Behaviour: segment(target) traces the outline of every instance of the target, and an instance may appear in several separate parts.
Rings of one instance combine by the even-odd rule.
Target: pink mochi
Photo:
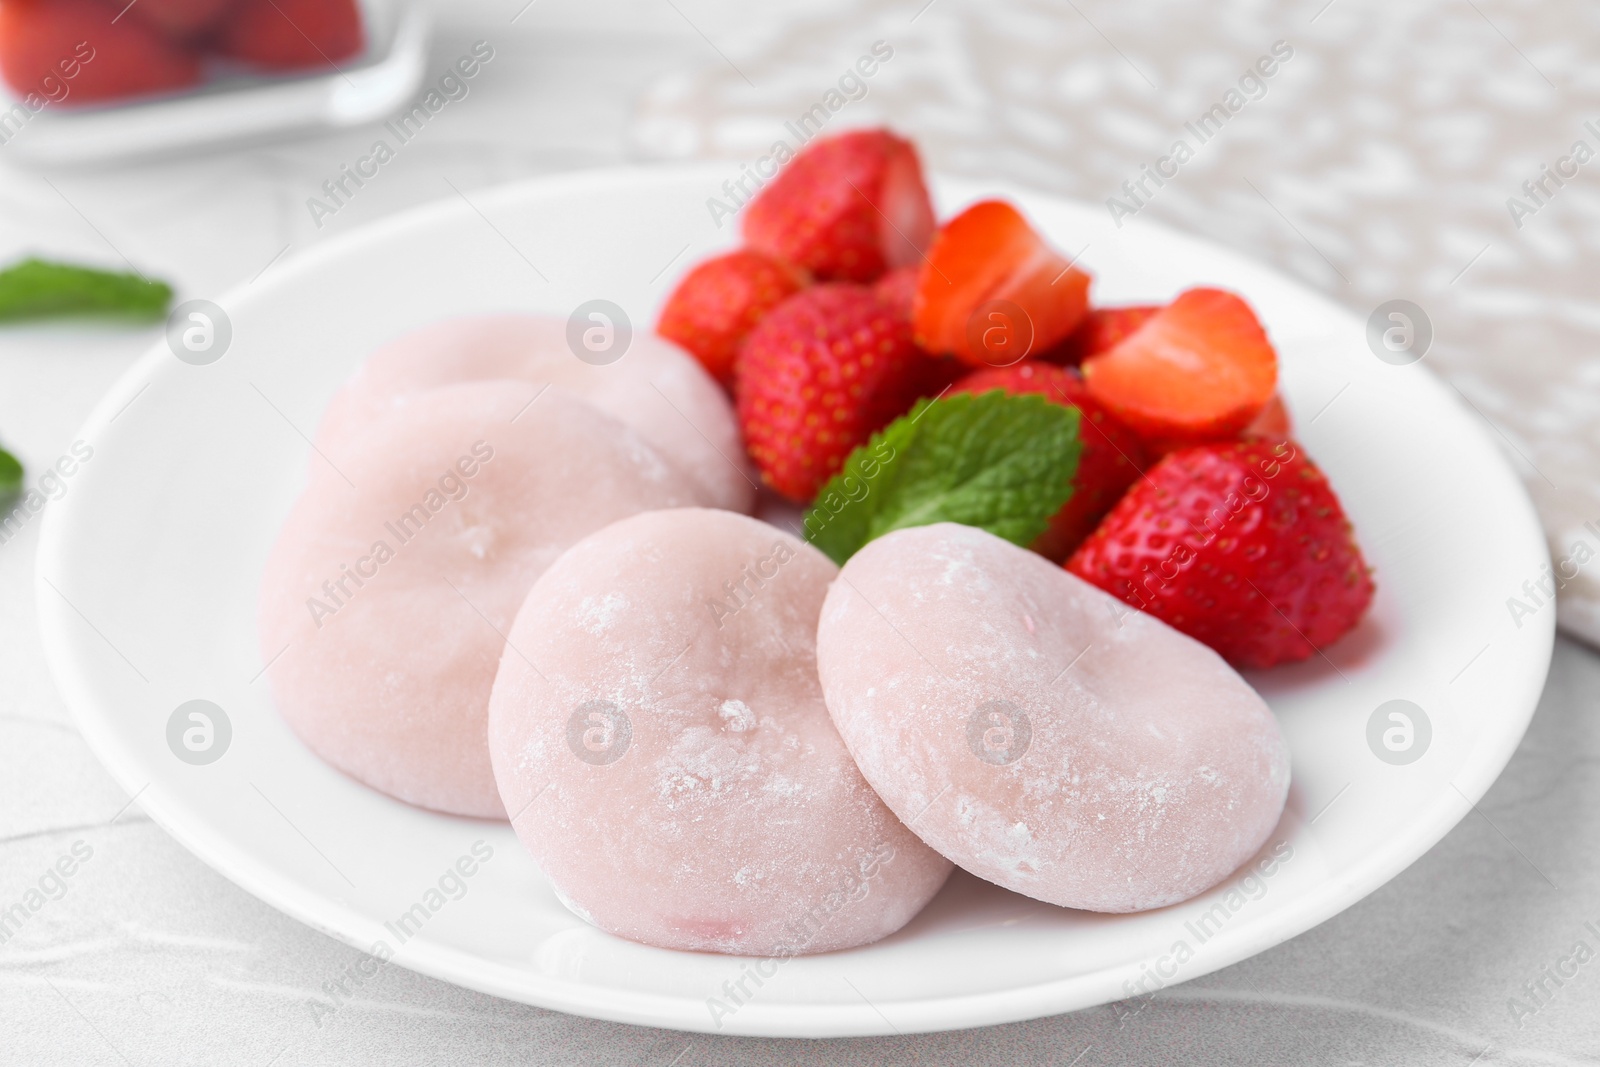
[[[457,814],[504,819],[487,749],[487,707],[506,633],[535,579],[572,543],[617,519],[651,508],[683,506],[698,501],[697,487],[630,430],[557,386],[542,393],[527,382],[472,382],[431,390],[425,402],[374,420],[334,463],[316,466],[269,556],[260,587],[260,645],[279,709],[299,737],[325,761],[376,789],[420,806]]]
[[[318,447],[335,454],[381,415],[427,403],[426,390],[469,380],[508,379],[563,386],[635,431],[692,480],[700,491],[699,504],[750,513],[756,492],[735,416],[725,393],[692,356],[649,331],[636,331],[621,358],[601,366],[578,359],[568,345],[566,319],[509,314],[448,319],[413,331],[376,350],[331,400],[317,434]]]
[[[602,930],[663,948],[775,957],[842,949],[877,941],[908,923],[943,884],[952,867],[905,828],[864,781],[826,714],[814,656],[817,617],[836,567],[814,548],[765,523],[724,511],[688,509],[647,513],[618,522],[576,544],[536,582],[512,629],[490,704],[490,748],[504,803],[518,834],[569,909]]]
[[[1289,751],[1268,706],[1220,656],[1153,617],[1137,612],[1032,552],[971,527],[946,523],[895,531],[870,543],[849,560],[824,603],[818,634],[818,664],[829,712],[864,775],[888,805],[929,845],[971,873],[1024,895],[1065,907],[1119,913],[1160,907],[1188,899],[1219,883],[1260,849],[1280,819],[1290,779]]]

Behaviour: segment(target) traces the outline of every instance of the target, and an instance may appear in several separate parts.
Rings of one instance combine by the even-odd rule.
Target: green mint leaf
[[[0,449],[0,504],[7,502],[21,493],[23,487],[24,469],[20,461],[4,449]]]
[[[148,280],[137,274],[111,272],[30,258],[0,271],[0,322],[67,316],[114,316],[145,320],[159,319],[165,316],[172,296],[172,288],[163,282]]]
[[[840,565],[866,543],[893,530],[948,521],[977,527],[1025,547],[1044,533],[1051,518],[1069,499],[1081,449],[1078,409],[1035,395],[1008,395],[999,389],[979,395],[961,394],[931,401],[925,400],[852,453],[841,469],[823,488],[804,519],[807,539]]]

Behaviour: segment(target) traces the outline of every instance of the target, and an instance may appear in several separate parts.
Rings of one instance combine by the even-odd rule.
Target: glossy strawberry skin
[[[1009,394],[1041,394],[1062,405],[1077,407],[1080,412],[1080,438],[1082,445],[1071,498],[1052,519],[1048,530],[1030,547],[1056,562],[1065,559],[1094,529],[1097,523],[1119,500],[1140,474],[1148,459],[1138,436],[1122,425],[1089,396],[1080,376],[1070,369],[1033,361],[1027,361],[1008,367],[974,372],[956,383],[952,391],[977,394],[999,388]]]
[[[873,288],[878,297],[894,309],[896,314],[910,321],[912,316],[913,303],[919,279],[919,268],[914,266],[905,266],[893,269],[886,273],[874,283]]]
[[[737,362],[735,391],[736,407],[749,452],[767,484],[791,500],[808,503],[854,448],[867,442],[871,434],[908,410],[923,390],[927,359],[913,346],[909,323],[867,286],[830,282],[798,292],[769,313],[746,338]]]
[[[1057,346],[1039,354],[1038,359],[1063,365],[1076,366],[1089,357],[1111,349],[1142,326],[1161,309],[1160,305],[1134,305],[1090,309],[1077,329]]]
[[[1068,571],[1210,646],[1236,667],[1258,669],[1307,658],[1337,640],[1359,622],[1375,594],[1373,582],[1347,519],[1329,483],[1294,441],[1280,438],[1204,445],[1173,452],[1154,464],[1067,562]]]
[[[872,282],[889,269],[918,262],[934,228],[934,216],[914,146],[885,129],[856,130],[807,144],[747,206],[740,225],[749,248],[802,267],[819,280]]]
[[[873,290],[895,315],[907,323],[912,324],[913,303],[919,276],[919,268],[907,266],[891,270],[874,283]],[[934,356],[923,351],[925,359],[918,377],[919,385],[917,391],[919,396],[935,397],[943,394],[971,372],[971,368],[953,356]]]
[[[787,264],[750,250],[741,250],[701,262],[684,277],[667,301],[657,323],[657,333],[690,351],[724,387],[732,387],[736,354],[742,341],[768,312],[808,283],[802,272]]]

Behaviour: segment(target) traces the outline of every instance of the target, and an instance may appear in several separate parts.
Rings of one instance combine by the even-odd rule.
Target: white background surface
[[[697,1038],[577,1019],[500,1002],[389,967],[320,1027],[307,1006],[356,954],[267,908],[214,874],[149,823],[99,768],[68,721],[40,659],[31,592],[36,521],[0,552],[0,903],[12,902],[79,839],[95,856],[0,954],[0,1063],[531,1063],[704,1064],[819,1063],[1405,1063],[1600,1062],[1600,955],[1566,981],[1533,1017],[1516,1026],[1507,1003],[1582,938],[1598,953],[1600,919],[1600,659],[1564,643],[1527,740],[1483,805],[1431,853],[1379,893],[1314,931],[1246,963],[1162,994],[1135,1017],[1104,1009],[971,1033],[819,1043]],[[433,65],[441,69],[481,36],[493,41],[498,55],[477,82],[319,233],[303,205],[323,179],[366,149],[370,131],[95,173],[0,171],[0,259],[31,251],[139,268],[172,279],[184,297],[213,296],[331,233],[422,201],[520,176],[637,159],[636,96],[662,76],[722,63],[707,38],[736,53],[800,5],[751,10],[706,3],[579,4],[540,0],[510,25],[523,0],[488,1],[443,12]],[[154,331],[37,327],[0,332],[0,440],[37,471],[65,452],[93,402],[154,337]],[[1531,110],[1513,94],[1473,107]],[[1235,243],[1264,258],[1278,258],[1245,232]],[[1334,46],[1358,54],[1364,39],[1356,32]],[[1516,354],[1477,351],[1478,360],[1515,360]],[[931,165],[975,165],[935,153]],[[1576,370],[1587,351],[1560,352]]]

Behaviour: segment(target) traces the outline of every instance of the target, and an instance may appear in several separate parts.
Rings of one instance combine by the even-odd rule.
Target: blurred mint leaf
[[[20,461],[4,449],[0,449],[0,505],[7,504],[23,491],[24,468]]]
[[[0,322],[76,316],[105,316],[154,321],[165,316],[173,294],[171,287],[162,282],[149,280],[137,274],[110,272],[97,269],[30,258],[0,271]]]

